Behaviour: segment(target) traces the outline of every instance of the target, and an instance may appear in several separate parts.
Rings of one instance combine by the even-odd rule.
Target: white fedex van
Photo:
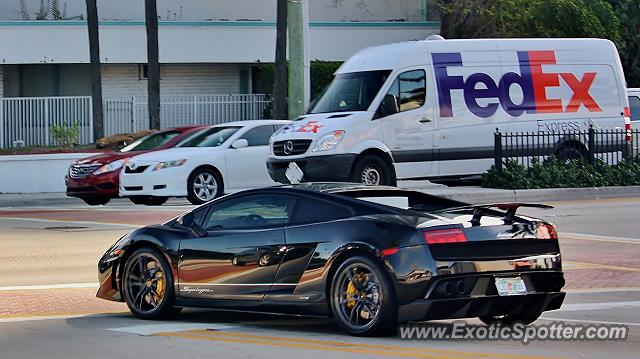
[[[304,115],[271,136],[271,153],[267,164],[271,177],[278,182],[287,183],[292,180],[313,181],[355,181],[370,184],[394,184],[397,179],[456,177],[482,173],[493,163],[494,133],[497,128],[502,132],[519,131],[551,132],[587,130],[591,123],[597,128],[624,128],[629,125],[625,78],[616,48],[611,41],[598,39],[503,39],[445,40],[439,39],[398,43],[363,49],[345,62],[336,72],[334,80]],[[554,147],[563,154],[562,142]]]

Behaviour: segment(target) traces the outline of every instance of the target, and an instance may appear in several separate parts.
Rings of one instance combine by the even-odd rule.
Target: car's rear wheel
[[[391,334],[395,330],[397,323],[397,305],[396,298],[391,281],[383,267],[369,258],[361,256],[357,256],[348,259],[341,264],[333,278],[330,293],[332,310],[340,326],[350,334],[358,336],[375,336]]]
[[[105,205],[106,204],[110,201],[110,197],[89,197],[85,198],[82,198],[85,203],[91,206]]]
[[[143,319],[161,319],[173,316],[179,313],[181,308],[173,307],[174,298],[173,279],[170,267],[164,258],[157,250],[150,248],[140,248],[131,255],[126,262],[124,269],[122,285],[124,298],[131,312],[136,316]]]
[[[168,197],[146,196],[135,196],[133,197],[129,197],[129,199],[132,203],[140,205],[155,206],[159,206],[164,204],[168,199]]]
[[[498,316],[479,317],[480,320],[487,325],[495,324],[500,323],[500,324],[509,326],[515,323],[520,322],[526,325],[532,324],[534,322],[541,316],[542,312],[538,311],[525,311],[520,313]]]
[[[385,160],[379,156],[369,154],[358,159],[355,163],[350,178],[350,182],[361,183],[368,185],[395,185],[395,176],[391,165]]]
[[[188,192],[187,199],[193,204],[202,204],[210,201],[222,195],[224,189],[222,180],[217,172],[211,168],[203,167],[196,170],[189,176],[187,186]]]

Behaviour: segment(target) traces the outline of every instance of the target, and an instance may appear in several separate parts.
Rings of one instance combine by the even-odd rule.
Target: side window
[[[241,138],[247,140],[249,146],[264,146],[268,145],[270,137],[274,132],[274,125],[266,125],[264,126],[256,127],[246,132]]]
[[[400,101],[399,106],[400,112],[406,111],[422,107],[424,105],[426,96],[426,73],[422,70],[416,70],[403,73],[398,77],[400,94],[399,99]]]
[[[636,96],[629,96],[630,109],[631,113],[631,120],[634,121],[640,121],[640,97]]]
[[[387,94],[388,95],[392,95],[396,99],[398,112],[401,112],[423,107],[426,97],[426,74],[424,70],[414,70],[400,74],[391,86]]]
[[[317,200],[303,197],[299,199],[296,205],[295,210],[290,221],[293,224],[300,224],[316,222],[322,222],[351,217],[353,214],[348,208],[338,205],[320,200]]]
[[[205,221],[204,228],[208,230],[223,229],[238,229],[284,225],[288,223],[294,200],[292,197],[279,195],[252,195],[226,201],[214,206],[211,210],[208,217]]]
[[[204,207],[202,207],[198,209],[193,211],[194,219],[195,223],[196,223],[201,226],[202,226],[203,222],[208,211],[208,208]]]

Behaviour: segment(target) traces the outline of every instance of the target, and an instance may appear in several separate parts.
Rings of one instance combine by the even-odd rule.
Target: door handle
[[[429,123],[433,121],[429,118],[425,118],[427,117],[420,119],[419,122],[422,123]]]

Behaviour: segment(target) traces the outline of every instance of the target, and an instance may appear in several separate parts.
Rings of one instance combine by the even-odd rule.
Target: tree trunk
[[[97,9],[96,0],[86,0],[88,32],[91,68],[92,109],[93,133],[93,140],[95,141],[105,136],[104,135],[103,109],[101,79],[101,66],[99,44],[98,16]]]
[[[150,129],[160,129],[160,73],[159,56],[158,33],[158,21],[156,0],[145,0],[145,13],[147,40],[148,72],[148,101],[149,123]]]
[[[279,120],[288,118],[287,111],[287,68],[286,64],[287,40],[287,0],[277,0],[277,24],[275,64],[275,72],[273,88],[274,114],[274,118]]]

